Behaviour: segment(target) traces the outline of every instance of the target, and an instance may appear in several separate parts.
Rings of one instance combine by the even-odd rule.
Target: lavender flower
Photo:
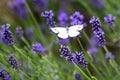
[[[32,45],[32,53],[35,53],[36,52],[42,55],[45,55],[45,49],[42,45],[41,43],[36,42],[36,43]]]
[[[70,51],[69,51],[68,47],[64,46],[61,46],[60,51],[61,55],[60,56],[64,58],[66,58],[70,55]]]
[[[115,57],[115,55],[110,52],[111,53],[107,53],[106,52],[105,57],[108,61],[111,57],[113,60]]]
[[[76,55],[75,53],[71,53],[70,55],[66,57],[66,59],[69,63],[74,64],[75,63],[75,59]]]
[[[79,53],[76,52],[75,61],[75,63],[81,65],[83,67],[81,68],[86,68],[88,63],[87,64],[87,60],[86,62],[84,58],[84,53],[83,52]]]
[[[77,73],[75,75],[75,80],[82,80],[81,75]]]
[[[116,19],[116,16],[112,16],[112,14],[108,14],[108,16],[106,17],[104,17],[104,22],[107,23],[110,28],[115,28],[115,24],[114,23]]]
[[[2,79],[3,80],[11,80],[11,76],[6,74],[5,73],[4,69],[2,68],[0,71],[0,76]]]
[[[71,17],[70,15],[71,25],[84,25],[84,27],[88,25],[84,22],[83,23],[84,17],[80,12],[76,11]]]
[[[99,18],[95,19],[94,15],[90,20],[90,22],[92,25],[92,29],[93,33],[97,40],[98,46],[102,46],[101,47],[105,45],[106,42],[104,38],[104,33],[101,26],[100,20],[98,19]]]
[[[88,63],[87,64],[87,60],[86,62],[83,55],[83,52],[79,53],[75,52],[77,53],[73,53],[66,58],[66,59],[68,62],[73,64],[74,63],[79,65],[83,68],[85,69],[86,68]]]
[[[56,40],[55,42],[62,45],[68,44],[70,42],[70,38],[68,38],[64,39]]]
[[[0,38],[2,41],[4,43],[8,45],[13,45],[14,43],[14,38],[11,31],[9,30],[10,24],[5,24],[1,26],[2,29],[0,31]]]
[[[16,30],[16,34],[19,40],[20,39],[23,37],[23,31],[21,27],[17,27]]]
[[[93,55],[97,53],[98,51],[99,50],[95,47],[93,47],[87,50]]]
[[[35,8],[37,11],[44,10],[48,7],[48,3],[47,0],[32,0],[35,6]]]
[[[31,28],[27,28],[26,30],[26,34],[27,38],[31,40],[32,38],[33,40],[33,29]]]
[[[66,12],[64,11],[60,11],[59,16],[58,14],[58,19],[60,26],[65,26],[65,27],[69,25],[67,24],[68,20],[68,16]]]
[[[1,79],[4,80],[12,80],[10,75],[6,75]]]
[[[87,61],[85,61],[83,54],[83,52],[79,53],[75,52],[77,53],[73,53],[71,54],[69,50],[66,46],[61,46],[60,53],[62,54],[60,56],[66,59],[69,63],[74,64],[74,63],[82,66],[82,68],[86,68],[87,66]]]
[[[25,5],[25,0],[14,0],[13,2],[9,2],[8,5],[14,13],[14,14],[19,16],[19,17],[23,19],[27,16],[28,12],[28,11]]]
[[[16,59],[12,53],[8,59],[8,61],[13,68],[17,70],[19,69],[18,61]]]
[[[97,47],[97,41],[96,43],[97,38],[94,36],[92,36],[90,40],[91,46],[93,47]]]
[[[3,68],[1,69],[0,70],[0,77],[4,77],[5,76],[5,72]]]
[[[55,22],[53,18],[54,14],[51,9],[50,11],[46,11],[41,13],[42,18],[43,16],[47,21],[47,25],[48,23],[49,27],[55,27],[55,25],[56,27]]]

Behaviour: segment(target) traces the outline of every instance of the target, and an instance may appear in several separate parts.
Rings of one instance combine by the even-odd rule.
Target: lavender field
[[[120,0],[1,0],[0,3],[0,80],[120,80],[120,4]]]

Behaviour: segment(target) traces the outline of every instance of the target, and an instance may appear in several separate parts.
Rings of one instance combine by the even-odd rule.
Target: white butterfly
[[[80,34],[79,30],[80,32],[83,28],[83,25],[74,25],[76,26],[71,26],[66,28],[64,27],[58,27],[50,28],[53,32],[57,34],[58,36],[59,37],[63,39],[65,39],[69,37],[75,37],[79,35]]]

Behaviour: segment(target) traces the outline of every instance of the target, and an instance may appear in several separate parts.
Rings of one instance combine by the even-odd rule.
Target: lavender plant
[[[120,39],[119,15],[120,8],[119,10],[119,5],[120,1],[118,0],[114,1],[114,0],[105,1],[101,0],[71,0],[67,1],[59,0],[20,0],[16,0],[10,1],[4,0],[0,2],[0,27],[1,25],[0,34],[0,67],[1,65],[0,74],[0,80],[119,80],[120,72],[120,64],[119,60],[120,52]],[[51,33],[51,29],[56,27],[62,29],[59,31],[55,30],[56,32],[52,31],[56,34]],[[67,38],[63,38],[59,37],[60,32],[65,33],[61,35],[63,36],[67,34],[68,36]],[[79,34],[74,37],[70,37],[69,35],[75,32]],[[78,27],[75,25],[83,25],[82,29],[73,29]],[[14,34],[17,38],[23,42],[17,41],[14,37]],[[69,32],[70,27],[72,27],[73,31]],[[11,24],[5,24],[9,22]],[[20,26],[22,27],[15,27]],[[43,24],[41,25],[38,24]]]
[[[17,60],[16,59],[12,53],[12,56],[11,54],[8,60],[8,61],[13,68],[17,70],[19,69],[19,65]]]
[[[1,26],[2,29],[0,31],[0,38],[4,44],[5,43],[7,45],[13,45],[14,43],[14,38],[11,31],[9,30],[10,24],[5,24]]]

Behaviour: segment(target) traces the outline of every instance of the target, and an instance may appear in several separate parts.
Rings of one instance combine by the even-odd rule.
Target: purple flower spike
[[[71,25],[84,25],[84,27],[88,25],[84,22],[83,23],[84,17],[80,12],[76,11],[71,17],[70,15]]]
[[[112,14],[108,14],[108,16],[106,17],[104,17],[104,22],[107,23],[110,28],[115,28],[115,24],[114,23],[116,19],[116,16],[112,16]]]
[[[108,61],[111,57],[113,60],[115,57],[115,55],[110,52],[111,53],[107,53],[106,52],[105,57]]]
[[[72,53],[71,55],[71,53],[67,47],[65,46],[61,46],[60,53],[62,54],[60,55],[63,59],[64,57],[69,63],[74,64],[74,63],[81,66],[82,68],[86,68],[88,63],[86,62],[88,61],[85,61],[83,52],[79,53],[75,52],[77,53]]]
[[[93,47],[87,50],[93,55],[95,55],[98,51],[99,50],[95,47]]]
[[[11,80],[11,76],[4,73],[6,72],[4,70],[3,67],[0,71],[0,76],[2,80]]]
[[[45,55],[46,54],[45,51],[46,51],[44,47],[43,47],[41,43],[36,42],[36,43],[32,45],[32,53],[38,52],[36,53],[39,53],[41,55]]]
[[[62,45],[68,44],[70,42],[70,38],[68,38],[64,39],[56,40],[55,42]]]
[[[1,69],[0,70],[0,77],[4,77],[5,76],[5,72],[3,68]]]
[[[11,66],[17,70],[19,69],[19,65],[17,60],[16,59],[13,54],[11,54],[8,60],[8,61],[11,65]]]
[[[10,24],[5,24],[1,26],[2,29],[0,31],[0,38],[4,44],[5,43],[7,45],[13,45],[14,43],[14,38],[11,31],[9,30]]]
[[[80,53],[76,53],[75,62],[77,64],[81,65],[83,67],[81,68],[86,68],[88,63],[89,62],[85,61],[84,57],[84,53],[82,52]]]
[[[47,23],[49,26],[50,27],[55,27],[55,25],[56,27],[55,22],[53,18],[54,14],[51,9],[50,11],[46,11],[41,13],[41,16],[45,18],[47,22]]]
[[[27,16],[28,12],[28,11],[25,5],[25,0],[14,0],[13,2],[9,2],[8,5],[11,9],[15,15],[17,15],[21,18],[23,19]]]
[[[10,75],[6,75],[1,79],[4,80],[12,80]]]
[[[68,22],[67,24],[68,20],[68,16],[66,12],[65,11],[61,11],[59,14],[58,19],[60,26],[66,26],[64,27],[68,26]]]
[[[17,27],[16,30],[16,34],[19,39],[21,39],[23,36],[23,31],[21,27]]]
[[[33,34],[33,29],[31,28],[27,28],[26,31],[26,35],[29,40],[32,40],[34,35]]]
[[[70,54],[70,52],[68,48],[69,47],[63,46],[62,45],[60,51],[61,55],[60,56],[64,58],[67,58]]]
[[[79,53],[73,53],[66,58],[66,59],[68,62],[73,64],[74,63],[79,65],[83,68],[85,69],[86,68],[88,63],[87,64],[87,60],[86,62],[84,58],[83,52]]]
[[[82,80],[82,78],[80,74],[76,73],[75,76],[75,80]]]
[[[100,20],[97,18],[97,20],[94,16],[90,19],[90,23],[92,24],[92,29],[93,33],[97,40],[98,46],[104,47],[102,46],[104,46],[106,42],[104,38],[104,33],[101,26]]]
[[[106,17],[104,17],[104,22],[106,23],[110,23],[115,22],[116,18],[116,16],[112,16],[112,14],[108,14],[108,16]]]

